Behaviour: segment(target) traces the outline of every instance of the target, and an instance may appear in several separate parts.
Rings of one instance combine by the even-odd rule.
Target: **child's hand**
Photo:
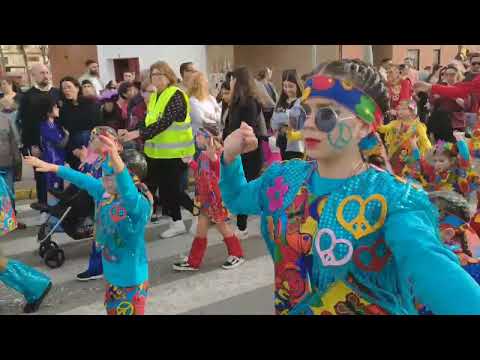
[[[460,98],[456,98],[458,99],[455,99],[456,103],[463,108],[464,108],[465,104],[465,103],[464,99]]]
[[[454,131],[453,134],[453,135],[457,141],[465,141],[465,134],[462,132],[458,131]]]
[[[34,145],[34,146],[31,147],[31,152],[32,156],[37,157],[37,158],[41,156],[41,151],[39,147]]]
[[[214,141],[213,137],[210,137],[208,142],[206,152],[207,150],[207,154],[210,160],[215,161],[217,160],[217,155],[215,149]]]
[[[77,157],[83,164],[86,160],[88,155],[88,149],[84,146],[83,145],[81,149],[75,149],[72,151],[73,155]]]
[[[117,173],[122,172],[125,167],[125,165],[122,160],[119,153],[120,149],[116,143],[114,137],[110,134],[106,133],[106,135],[99,135],[99,139],[100,139],[106,151],[110,156],[112,162],[112,166]]]
[[[55,172],[55,174],[58,170],[58,165],[52,164],[41,160],[36,157],[30,156],[26,156],[25,158],[24,156],[25,163],[32,166],[39,172]]]

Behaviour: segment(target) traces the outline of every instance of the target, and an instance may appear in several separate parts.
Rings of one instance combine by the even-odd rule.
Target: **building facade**
[[[200,70],[207,73],[212,84],[220,81],[226,72],[235,66],[244,65],[248,66],[254,74],[267,65],[273,70],[273,82],[280,87],[282,70],[296,68],[300,76],[310,71],[320,62],[342,58],[356,58],[372,61],[377,67],[383,58],[392,58],[394,63],[401,64],[406,56],[413,57],[420,69],[438,62],[444,66],[457,55],[460,46],[464,46],[471,51],[480,51],[480,45],[372,45],[312,45],[49,45],[49,54],[55,84],[65,75],[80,76],[85,69],[85,60],[90,59],[98,61],[100,68],[100,76],[105,83],[113,79],[120,81],[124,71],[139,73],[156,61],[163,60],[170,64],[179,77],[179,64],[192,60]]]
[[[162,60],[167,62],[180,77],[179,67],[182,62],[193,61],[201,71],[206,71],[206,45],[50,45],[50,55],[54,79],[54,83],[58,83],[63,76],[70,75],[78,77],[85,71],[85,61],[91,59],[98,62],[100,70],[100,77],[105,83],[111,80],[121,81],[124,72],[134,72],[137,77],[142,70],[148,69],[151,64],[157,61]]]

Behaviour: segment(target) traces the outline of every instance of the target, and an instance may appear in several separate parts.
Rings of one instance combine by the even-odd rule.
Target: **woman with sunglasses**
[[[302,139],[298,136],[298,132],[289,125],[289,112],[292,107],[300,105],[303,90],[303,86],[298,77],[296,70],[285,70],[282,75],[282,91],[272,117],[272,128],[278,131],[277,139],[279,147],[281,151],[282,160],[290,160],[296,158],[302,159],[304,156],[304,144]]]
[[[389,105],[387,90],[380,74],[371,66],[357,60],[341,60],[321,64],[306,83],[304,99],[309,109],[303,129],[307,155],[312,161],[295,160],[273,165],[257,180],[246,183],[239,155],[257,147],[257,140],[251,128],[245,123],[225,140],[221,166],[220,186],[224,202],[230,211],[261,215],[262,233],[274,262],[275,276],[275,306],[277,314],[417,314],[413,297],[419,299],[437,314],[480,314],[480,288],[470,276],[463,271],[454,255],[442,245],[438,235],[438,213],[433,209],[426,193],[387,172],[366,164],[360,149],[382,122]]]

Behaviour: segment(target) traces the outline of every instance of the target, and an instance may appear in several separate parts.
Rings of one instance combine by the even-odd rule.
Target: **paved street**
[[[176,314],[203,315],[216,314],[273,314],[272,290],[273,286],[273,265],[259,233],[259,218],[249,219],[250,238],[243,242],[247,261],[240,267],[229,271],[219,268],[228,254],[220,236],[214,228],[210,229],[208,249],[201,271],[191,273],[177,273],[172,271],[171,266],[181,252],[187,252],[193,237],[188,234],[169,239],[159,239],[158,234],[167,228],[167,219],[163,217],[159,224],[149,224],[147,232],[148,255],[150,262],[150,280],[151,288],[146,313],[151,314],[171,315]],[[18,206],[20,221],[26,222],[29,227],[25,230],[18,230],[0,240],[0,245],[7,256],[20,260],[47,273],[52,277],[54,285],[38,314],[104,315],[103,303],[104,281],[79,282],[74,279],[75,275],[85,269],[88,262],[89,242],[85,240],[74,241],[64,234],[55,234],[54,239],[65,252],[66,260],[63,266],[57,269],[49,269],[37,253],[38,212],[31,210],[27,201],[21,201]],[[12,290],[5,288],[0,282],[0,314],[21,314],[22,298]],[[191,225],[191,215],[185,212],[184,217],[187,227]]]

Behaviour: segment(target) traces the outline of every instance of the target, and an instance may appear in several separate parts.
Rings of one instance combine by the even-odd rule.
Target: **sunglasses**
[[[329,107],[324,107],[317,110],[314,117],[316,127],[322,132],[329,133],[333,131],[337,125],[338,122],[341,121],[355,118],[355,116],[351,116],[343,118],[340,118],[337,112],[333,108]],[[303,129],[306,121],[307,116],[312,113],[312,109],[307,105],[302,106],[295,106],[289,111],[289,115],[291,126],[296,130]]]
[[[480,65],[480,62],[472,62],[471,65],[474,66]]]

